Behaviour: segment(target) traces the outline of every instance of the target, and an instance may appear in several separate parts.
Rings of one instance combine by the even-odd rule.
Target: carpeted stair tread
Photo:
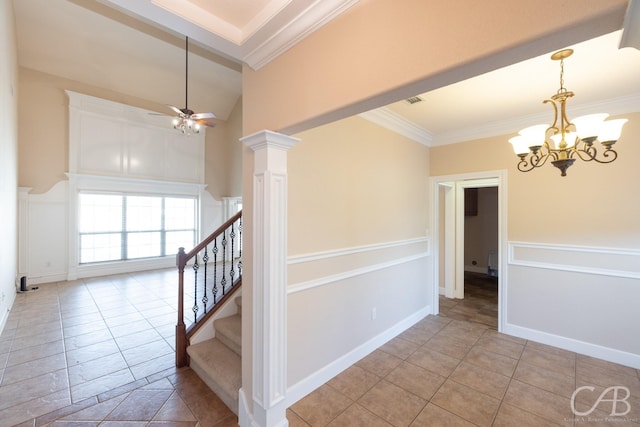
[[[225,344],[238,355],[241,355],[241,318],[239,314],[236,314],[231,316],[215,320],[214,325],[216,336],[221,342]]]
[[[241,387],[241,361],[240,356],[233,351],[218,339],[214,338],[200,343],[189,346],[187,350],[191,360],[190,366],[198,375],[221,399],[237,416],[238,413],[238,392]]]

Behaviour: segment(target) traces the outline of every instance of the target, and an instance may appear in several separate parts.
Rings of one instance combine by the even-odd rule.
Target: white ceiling
[[[189,74],[189,107],[197,112],[212,111],[222,120],[226,120],[241,94],[241,63],[257,69],[354,4],[359,0],[13,0],[18,34],[18,58],[21,66],[159,103],[184,107],[184,35],[190,37]],[[552,109],[541,101],[551,96],[559,88],[559,63],[550,60],[549,54],[420,95],[424,102],[411,105],[402,101],[363,115],[428,145],[437,145],[513,132],[530,124],[552,121]],[[565,61],[565,87],[577,94],[569,103],[569,117],[597,110],[614,113],[640,110],[640,51],[632,48],[618,49],[622,33],[618,32],[573,46],[576,53]]]

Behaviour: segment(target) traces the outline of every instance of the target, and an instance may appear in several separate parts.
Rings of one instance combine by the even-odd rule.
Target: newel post
[[[254,151],[253,192],[253,220],[250,226],[253,234],[252,255],[253,280],[250,284],[252,296],[252,329],[251,398],[252,402],[251,425],[265,427],[285,427],[289,425],[286,417],[287,367],[287,156],[287,151],[297,143],[299,139],[268,131],[261,131],[240,140]]]
[[[187,355],[187,344],[186,329],[184,321],[184,269],[186,262],[186,254],[183,247],[180,247],[176,257],[176,264],[178,268],[178,316],[175,333],[176,345],[176,367],[180,368],[185,366],[188,364]]]

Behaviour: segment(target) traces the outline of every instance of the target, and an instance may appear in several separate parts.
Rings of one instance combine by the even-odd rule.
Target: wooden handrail
[[[238,278],[234,280],[229,288],[229,292],[226,294],[223,285],[223,295],[220,300],[214,301],[214,305],[207,310],[207,306],[205,303],[205,311],[203,315],[194,319],[194,323],[187,328],[184,321],[184,270],[189,261],[194,258],[204,249],[227,230],[232,227],[234,223],[241,219],[242,215],[242,210],[234,215],[190,251],[187,254],[182,246],[176,256],[176,263],[178,270],[178,320],[176,326],[176,367],[182,367],[188,365],[188,356],[186,351],[190,338],[200,327],[206,320],[210,318],[235,291],[241,286],[242,278],[240,267],[238,270]],[[231,252],[231,268],[233,268],[234,254]],[[226,261],[223,257],[223,266]],[[240,254],[242,249],[239,245]]]
[[[216,238],[220,235],[235,222],[242,217],[242,211],[240,211],[233,216],[223,224],[220,227],[191,250],[190,252],[186,253],[184,257],[180,257],[180,252],[184,252],[184,248],[179,248],[179,251],[177,259],[177,263],[182,262],[184,263],[182,265],[178,264],[178,268],[182,267],[183,268],[189,260],[193,258],[196,255]]]

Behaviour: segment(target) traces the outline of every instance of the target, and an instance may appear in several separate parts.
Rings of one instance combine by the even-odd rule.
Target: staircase
[[[178,294],[176,336],[176,367],[180,368],[189,365],[193,370],[221,399],[237,416],[238,412],[238,396],[241,385],[241,325],[242,301],[239,290],[242,283],[242,212],[240,211],[230,218],[210,235],[188,252],[181,247],[176,256],[176,265],[178,269]]]
[[[190,366],[196,373],[237,416],[238,414],[238,393],[241,386],[241,328],[242,296],[234,297],[234,302],[237,307],[237,314],[217,319],[213,323],[215,337],[187,347],[187,353],[190,358]]]

